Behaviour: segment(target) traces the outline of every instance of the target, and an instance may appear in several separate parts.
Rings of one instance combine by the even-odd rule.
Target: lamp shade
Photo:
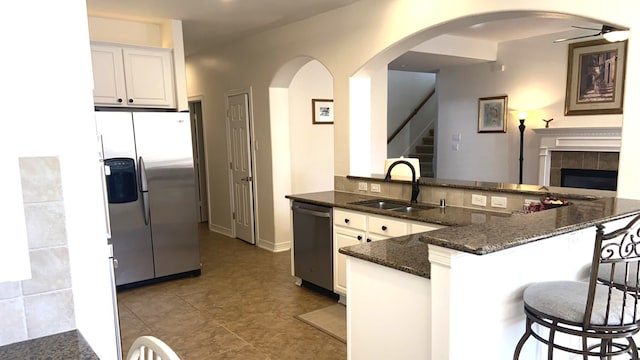
[[[518,119],[526,120],[528,116],[528,113],[526,112],[519,112],[518,115]]]

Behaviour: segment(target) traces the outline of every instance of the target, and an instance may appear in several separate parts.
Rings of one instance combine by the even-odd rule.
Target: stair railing
[[[435,93],[435,87],[413,111],[400,125],[392,134],[388,137],[387,144],[391,143],[391,142],[415,116],[429,100]]]

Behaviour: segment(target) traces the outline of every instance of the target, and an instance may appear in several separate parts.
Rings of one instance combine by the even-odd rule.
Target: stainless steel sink
[[[401,208],[391,209],[390,210],[392,211],[401,213],[410,214],[414,213],[427,209],[434,208],[432,207],[427,207],[429,208],[423,207],[405,206]]]
[[[405,203],[392,201],[393,200],[387,200],[378,199],[374,200],[368,200],[356,202],[350,204],[363,206],[371,208],[390,210],[409,206]]]
[[[435,206],[424,205],[422,204],[418,205],[399,202],[391,200],[381,199],[377,199],[373,200],[368,200],[356,202],[350,204],[363,206],[376,209],[387,210],[401,213],[410,214],[418,212],[422,210],[431,209],[437,207]]]

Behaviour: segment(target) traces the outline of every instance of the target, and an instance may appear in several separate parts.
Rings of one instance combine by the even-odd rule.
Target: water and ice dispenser
[[[130,158],[111,158],[105,160],[105,165],[109,166],[110,170],[110,175],[107,176],[107,190],[109,203],[124,203],[133,202],[138,199],[137,179],[135,165],[135,160]]]

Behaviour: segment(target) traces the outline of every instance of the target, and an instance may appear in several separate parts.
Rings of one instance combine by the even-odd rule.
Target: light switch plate
[[[505,197],[492,196],[491,199],[491,207],[502,208],[506,208],[507,206],[507,198]]]
[[[472,194],[471,199],[472,205],[481,206],[486,206],[487,201],[487,197],[483,195],[476,194]]]
[[[366,182],[359,182],[358,185],[358,190],[363,191],[367,191],[368,187]]]
[[[371,184],[371,192],[375,192],[379,193],[381,191],[380,188],[380,184]]]

